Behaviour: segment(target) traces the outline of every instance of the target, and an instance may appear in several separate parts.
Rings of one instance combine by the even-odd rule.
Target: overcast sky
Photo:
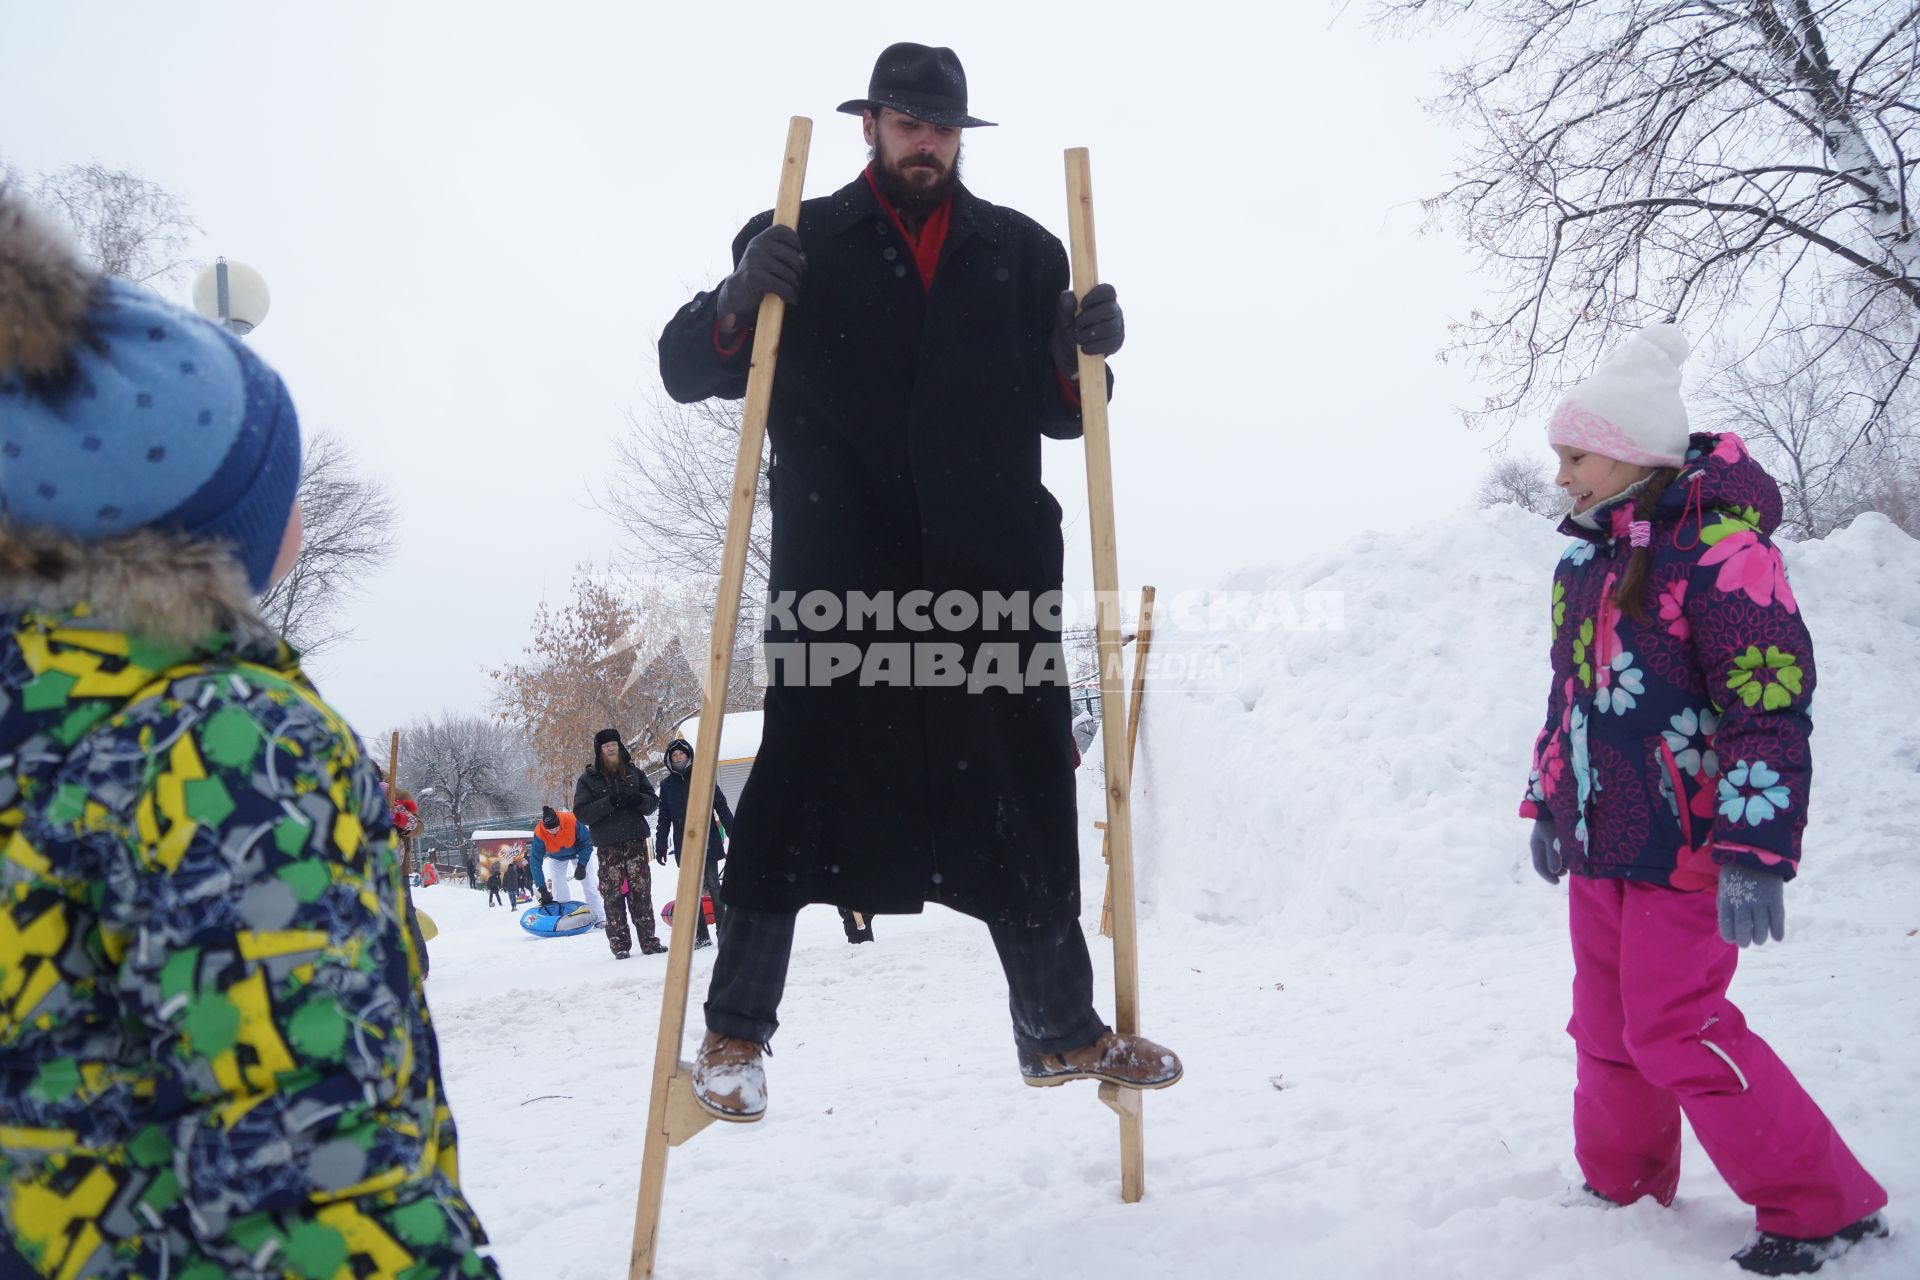
[[[481,711],[492,697],[483,669],[518,654],[539,599],[562,600],[574,565],[609,552],[615,528],[594,505],[626,418],[659,392],[652,344],[675,307],[722,275],[737,226],[771,204],[789,115],[815,119],[807,195],[831,193],[864,164],[858,121],[833,109],[864,91],[875,54],[896,39],[954,46],[967,66],[973,112],[1001,125],[967,135],[966,182],[984,198],[1020,209],[1066,238],[1062,148],[1091,148],[1102,276],[1117,286],[1129,321],[1112,412],[1122,583],[1171,591],[1212,587],[1234,570],[1332,548],[1363,529],[1403,529],[1467,502],[1490,442],[1461,428],[1456,409],[1480,393],[1434,355],[1479,295],[1458,245],[1445,233],[1422,234],[1418,199],[1440,185],[1459,143],[1422,109],[1448,59],[1440,39],[1393,40],[1322,3],[1182,3],[1140,7],[975,0],[944,6],[727,3],[166,3],[0,0],[9,54],[0,86],[0,155],[27,171],[92,160],[133,169],[177,194],[206,233],[197,253],[248,262],[269,280],[274,310],[250,341],[286,376],[305,429],[332,428],[391,483],[401,506],[399,551],[350,611],[355,638],[312,664],[323,691],[370,737],[423,713]],[[1090,583],[1083,454],[1077,444],[1048,444],[1047,481],[1067,511],[1069,586]]]

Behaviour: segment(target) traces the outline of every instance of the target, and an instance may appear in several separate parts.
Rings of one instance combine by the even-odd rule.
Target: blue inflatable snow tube
[[[523,912],[520,918],[520,926],[533,936],[541,938],[569,937],[593,931],[593,914],[586,904],[556,901],[550,904],[534,906]]]

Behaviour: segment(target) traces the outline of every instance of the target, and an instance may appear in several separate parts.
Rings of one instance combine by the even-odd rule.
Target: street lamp
[[[249,266],[220,257],[214,266],[203,270],[195,280],[192,292],[192,303],[197,312],[239,336],[247,335],[263,321],[270,307],[270,293],[261,274]]]

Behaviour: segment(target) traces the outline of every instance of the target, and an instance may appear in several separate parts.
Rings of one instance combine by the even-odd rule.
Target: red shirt
[[[912,249],[916,265],[925,289],[930,289],[943,245],[951,224],[951,198],[944,201],[927,217],[917,237],[908,230],[897,212],[882,192],[870,163],[864,175],[877,203]]]

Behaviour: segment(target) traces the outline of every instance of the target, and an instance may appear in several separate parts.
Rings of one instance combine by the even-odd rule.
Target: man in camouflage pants
[[[658,939],[652,909],[648,841],[651,831],[646,817],[658,808],[658,797],[651,783],[634,763],[617,730],[610,728],[596,734],[593,761],[577,780],[573,806],[576,817],[589,826],[598,857],[598,884],[607,910],[606,929],[608,944],[616,959],[627,959],[633,944],[628,918],[629,911],[643,955],[661,954],[667,949]]]

